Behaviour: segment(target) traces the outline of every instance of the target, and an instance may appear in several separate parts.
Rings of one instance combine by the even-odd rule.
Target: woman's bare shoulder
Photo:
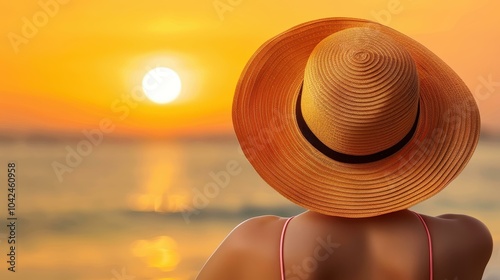
[[[244,221],[234,228],[231,232],[226,239],[228,242],[232,243],[232,246],[245,250],[249,247],[255,248],[254,246],[257,244],[265,244],[267,240],[272,240],[268,237],[272,237],[279,233],[283,224],[285,219],[277,216],[268,215],[264,216],[260,216],[251,218]]]
[[[458,214],[445,214],[430,219],[430,222],[435,224],[433,242],[436,236],[436,241],[444,245],[442,254],[446,254],[448,258],[455,259],[463,263],[464,267],[470,267],[468,270],[477,275],[482,273],[491,256],[493,248],[493,241],[492,236],[486,225],[478,219],[470,216]],[[436,248],[440,247],[437,243]]]
[[[473,217],[461,214],[446,214],[435,217],[427,217],[427,220],[434,225],[435,230],[442,231],[449,233],[454,233],[449,237],[453,236],[453,239],[461,239],[465,242],[466,241],[474,241],[482,243],[485,247],[492,246],[492,237],[490,232],[485,224],[478,219]]]
[[[206,263],[196,280],[215,279],[221,280],[224,279],[239,279],[246,266],[245,263],[248,263],[249,259],[262,261],[267,256],[269,256],[268,251],[271,246],[278,246],[275,235],[279,233],[281,227],[285,219],[275,216],[260,216],[246,220],[235,227],[222,242]]]
[[[232,232],[237,231],[240,233],[255,229],[255,228],[263,230],[262,229],[262,227],[265,227],[274,226],[281,221],[284,221],[284,218],[278,216],[270,215],[266,215],[262,216],[259,216],[251,218],[248,219],[244,221],[237,226],[235,228]]]
[[[461,214],[446,214],[435,217],[435,219],[442,220],[444,224],[448,226],[450,230],[456,230],[455,233],[464,238],[475,238],[484,241],[485,245],[492,244],[492,237],[490,232],[486,225],[482,222],[476,218],[469,216]]]

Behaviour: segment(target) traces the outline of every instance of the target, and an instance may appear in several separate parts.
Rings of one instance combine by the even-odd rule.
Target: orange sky
[[[500,47],[500,34],[497,29],[500,24],[500,2],[492,0],[453,1],[410,0],[342,1],[323,0],[301,1],[229,0],[141,1],[102,1],[43,0],[39,1],[1,1],[0,39],[0,132],[10,132],[15,134],[40,133],[80,133],[84,129],[98,128],[102,119],[112,120],[115,135],[165,136],[176,134],[199,134],[231,132],[231,106],[233,91],[240,73],[249,57],[265,40],[294,25],[313,19],[336,16],[358,17],[379,21],[413,37],[434,51],[454,68],[476,94],[482,115],[484,129],[500,132],[500,126],[496,121],[500,116],[500,77],[498,51]],[[178,71],[183,81],[183,90],[178,101],[164,106],[145,101],[131,104],[124,101],[140,84],[145,71],[157,66],[169,67]],[[213,6],[219,4],[219,11]],[[490,79],[490,86],[484,85]]]

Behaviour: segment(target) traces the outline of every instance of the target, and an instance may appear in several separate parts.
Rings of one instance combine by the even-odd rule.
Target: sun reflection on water
[[[183,179],[181,166],[183,161],[183,151],[171,146],[161,147],[155,146],[152,148],[146,147],[144,150],[144,161],[140,176],[142,182],[139,187],[139,191],[129,195],[128,203],[130,208],[137,211],[172,212],[183,212],[189,209],[191,194],[186,187],[187,183]]]
[[[159,236],[149,240],[138,240],[132,243],[131,248],[133,255],[140,258],[150,267],[157,268],[163,271],[171,271],[175,269],[180,261],[180,256],[177,250],[177,243],[171,238],[167,236]]]

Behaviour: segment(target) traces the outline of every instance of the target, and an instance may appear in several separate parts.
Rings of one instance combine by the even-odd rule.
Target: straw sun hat
[[[288,199],[305,208],[324,214],[345,217],[369,217],[405,209],[438,193],[460,173],[470,158],[478,141],[480,125],[479,113],[472,94],[455,72],[433,53],[414,40],[388,27],[367,20],[344,18],[329,18],[301,24],[272,38],[257,50],[244,69],[236,89],[233,106],[233,122],[235,131],[244,153],[261,177],[271,186]]]

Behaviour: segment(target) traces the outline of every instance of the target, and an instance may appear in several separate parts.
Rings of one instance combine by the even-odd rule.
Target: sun
[[[177,99],[180,94],[182,85],[180,77],[177,72],[169,68],[165,67],[156,67],[145,74],[145,75],[142,81],[142,87],[144,92],[148,98],[153,102],[160,104],[164,104],[169,103]]]

